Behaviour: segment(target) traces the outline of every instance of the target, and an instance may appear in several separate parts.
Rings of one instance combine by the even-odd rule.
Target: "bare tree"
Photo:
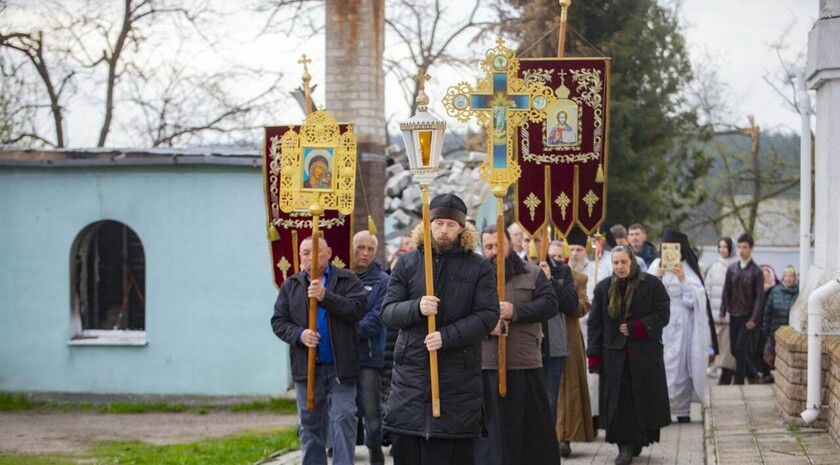
[[[201,135],[208,133],[224,134],[232,137],[243,132],[261,129],[261,125],[254,122],[267,120],[269,109],[277,108],[281,99],[279,88],[280,76],[259,70],[238,69],[212,73],[195,72],[182,63],[174,63],[163,72],[159,70],[152,76],[139,76],[129,81],[129,98],[140,110],[139,115],[131,126],[134,133],[154,147],[193,144],[201,141]],[[261,75],[269,76],[270,80],[268,84],[253,89],[250,96],[234,96],[234,88],[246,79],[252,79]],[[254,118],[262,112],[267,118]]]
[[[412,0],[392,0],[388,2],[388,16],[385,21],[388,28],[396,38],[400,49],[407,50],[405,55],[385,56],[386,71],[397,75],[407,103],[411,106],[411,115],[416,111],[416,100],[419,90],[419,83],[411,77],[420,69],[428,70],[433,66],[466,66],[470,60],[475,58],[474,52],[467,56],[455,54],[452,49],[453,45],[473,42],[479,39],[482,35],[495,26],[494,22],[479,19],[482,12],[480,0],[475,0],[465,18],[452,17],[448,8],[439,0],[416,1]]]
[[[218,10],[224,4],[215,0],[123,0],[118,3],[98,0],[45,0],[37,4],[20,3],[14,8],[18,14],[0,17],[0,55],[6,59],[6,70],[12,70],[29,85],[38,82],[41,91],[28,102],[19,102],[22,108],[35,108],[42,121],[45,110],[51,117],[56,137],[47,137],[43,131],[21,132],[7,138],[6,142],[23,139],[62,148],[67,142],[65,117],[71,103],[99,106],[103,122],[97,127],[96,146],[105,147],[116,127],[123,137],[128,133],[141,144],[157,146],[199,141],[206,137],[255,127],[254,116],[281,100],[276,86],[280,72],[239,70],[232,64],[202,71],[200,66],[189,67],[192,55],[217,56],[217,48],[225,39],[225,29],[217,26],[225,19]],[[77,95],[84,93],[85,101],[79,102]],[[30,64],[26,69],[19,66],[24,61]]]
[[[50,52],[46,51],[44,35],[41,30],[33,33],[19,32],[4,32],[0,28],[0,47],[22,54],[31,65],[42,83],[48,99],[48,106],[54,122],[55,140],[51,141],[41,134],[30,134],[29,138],[60,148],[65,146],[65,138],[63,127],[63,104],[65,93],[70,87],[76,71],[70,70],[58,71],[58,66],[53,66],[48,56]],[[23,74],[20,67],[12,65],[15,70],[14,74],[17,78]],[[67,53],[61,53],[65,58]],[[61,77],[54,77],[57,73]]]

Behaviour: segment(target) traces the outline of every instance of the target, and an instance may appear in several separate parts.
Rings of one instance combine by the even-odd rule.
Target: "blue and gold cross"
[[[513,147],[515,130],[523,125],[526,119],[537,124],[548,116],[546,110],[555,98],[552,89],[538,82],[525,83],[523,79],[518,77],[519,63],[514,51],[504,46],[504,39],[498,38],[496,47],[488,50],[481,65],[486,77],[479,80],[475,88],[464,81],[449,88],[443,102],[448,114],[464,122],[474,116],[482,126],[486,128],[488,136],[487,152],[489,161],[480,168],[481,177],[495,188],[504,189],[517,180],[522,171],[515,160]]]

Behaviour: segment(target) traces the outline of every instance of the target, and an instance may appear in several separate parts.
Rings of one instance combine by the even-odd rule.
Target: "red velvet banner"
[[[286,278],[299,271],[298,249],[300,241],[312,234],[312,217],[308,211],[292,212],[286,213],[280,210],[278,202],[280,185],[276,175],[272,174],[272,163],[279,164],[280,152],[272,154],[271,147],[273,138],[280,139],[286,131],[293,128],[300,133],[300,125],[266,127],[263,154],[263,176],[267,213],[267,228],[273,224],[280,238],[269,242],[274,283],[278,288]],[[353,232],[352,215],[345,216],[334,210],[328,210],[319,218],[320,229],[333,252],[332,265],[343,267],[350,267],[352,238]],[[348,124],[339,124],[341,134],[347,130]]]
[[[536,80],[554,89],[558,100],[548,111],[548,118],[542,123],[528,123],[517,129],[516,140],[517,159],[523,173],[515,186],[515,218],[529,234],[534,234],[547,224],[552,224],[556,231],[566,235],[575,223],[588,233],[596,229],[606,216],[606,191],[609,79],[609,58],[574,58],[552,59],[520,59],[519,75],[527,84]]]

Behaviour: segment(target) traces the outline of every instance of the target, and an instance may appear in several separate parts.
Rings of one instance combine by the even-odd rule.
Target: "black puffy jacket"
[[[443,346],[438,352],[438,365],[441,415],[437,418],[432,417],[429,357],[424,341],[427,334],[427,318],[420,313],[419,302],[425,291],[424,259],[422,245],[402,257],[392,272],[382,309],[382,317],[387,326],[400,329],[395,349],[391,388],[384,428],[391,432],[428,438],[470,438],[480,436],[482,416],[481,341],[495,326],[499,318],[499,302],[493,265],[475,252],[477,234],[474,227],[468,224],[460,239],[460,247],[448,253],[433,256],[433,274],[435,294],[441,300],[436,319],[437,329],[441,334]],[[415,243],[421,242],[423,228],[421,224],[414,231]]]

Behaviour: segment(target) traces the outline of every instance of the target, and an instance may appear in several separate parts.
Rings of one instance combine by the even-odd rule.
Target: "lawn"
[[[191,443],[159,446],[137,442],[117,441],[98,442],[94,444],[89,454],[76,456],[51,454],[21,455],[0,455],[0,465],[75,465],[80,463],[100,465],[249,465],[279,450],[293,450],[299,447],[298,437],[294,428],[265,432],[256,432]]]

